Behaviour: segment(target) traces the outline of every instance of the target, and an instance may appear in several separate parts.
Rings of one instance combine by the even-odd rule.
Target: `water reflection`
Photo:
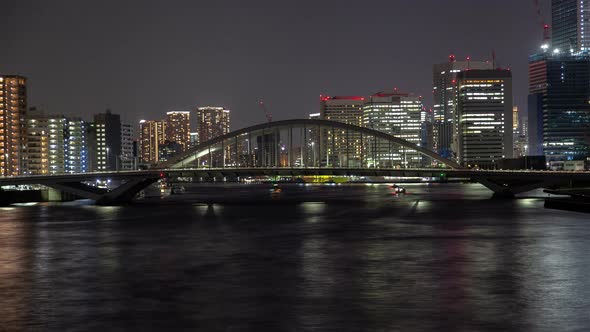
[[[387,186],[355,186],[346,193],[341,187],[313,190],[317,203],[277,201],[254,204],[250,200],[198,205],[167,202],[154,206],[147,204],[115,208],[68,205],[22,207],[0,210],[0,326],[12,330],[65,330],[81,326],[87,329],[127,329],[266,330],[401,330],[464,331],[487,330],[583,330],[589,321],[590,263],[585,254],[590,250],[590,227],[584,214],[542,209],[542,201],[531,198],[504,201],[487,199],[490,194],[473,185],[409,186],[409,195],[392,197]],[[285,196],[297,201],[299,195],[285,188]],[[225,200],[233,198],[228,190],[224,192]]]
[[[24,330],[26,321],[31,308],[30,275],[29,276],[30,252],[28,246],[29,239],[28,229],[30,226],[21,222],[26,216],[26,210],[13,208],[0,208],[0,309],[0,327],[4,328],[8,327],[15,330]]]

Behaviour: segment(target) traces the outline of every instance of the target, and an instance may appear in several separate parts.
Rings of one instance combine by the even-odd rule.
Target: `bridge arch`
[[[454,169],[462,168],[459,164],[432,151],[395,136],[368,128],[328,120],[310,119],[291,119],[260,124],[240,129],[199,144],[156,165],[156,168],[163,169],[193,168],[196,161],[199,167],[331,167],[354,168],[419,167],[418,163],[423,163],[422,155]],[[220,162],[214,163],[217,158]]]

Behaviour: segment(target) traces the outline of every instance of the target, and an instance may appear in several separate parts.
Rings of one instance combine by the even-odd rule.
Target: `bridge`
[[[407,140],[368,128],[324,120],[301,119],[270,122],[241,129],[202,143],[146,170],[54,175],[26,176],[0,178],[0,186],[31,184],[39,184],[80,197],[94,200],[99,204],[121,204],[129,202],[142,190],[164,177],[169,179],[190,178],[203,180],[226,179],[239,179],[247,177],[272,176],[293,177],[315,175],[373,177],[389,176],[396,177],[461,178],[477,181],[491,190],[496,197],[512,197],[516,194],[540,188],[558,188],[563,186],[590,185],[590,172],[477,170],[463,168],[457,163]],[[97,179],[108,179],[122,183],[119,187],[109,190],[92,186]]]

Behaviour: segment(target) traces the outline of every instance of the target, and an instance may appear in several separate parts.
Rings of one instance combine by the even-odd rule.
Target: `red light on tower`
[[[455,56],[454,54],[450,54],[449,57],[449,61],[451,62],[455,62]]]

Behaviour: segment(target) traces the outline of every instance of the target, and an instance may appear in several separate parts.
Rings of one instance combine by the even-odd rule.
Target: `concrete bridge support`
[[[493,198],[514,198],[518,194],[541,188],[545,188],[551,185],[550,181],[546,181],[537,179],[533,179],[526,181],[518,179],[506,179],[502,180],[498,179],[482,178],[475,178],[476,181],[492,191],[493,191]]]
[[[81,182],[55,182],[46,184],[50,189],[48,196],[48,201],[61,201],[64,194],[75,195],[76,197],[94,200],[98,205],[121,205],[129,203],[140,191],[157,181],[159,178],[150,177],[145,178],[133,178],[126,181],[118,187],[111,190],[107,190],[102,188],[93,187]]]

